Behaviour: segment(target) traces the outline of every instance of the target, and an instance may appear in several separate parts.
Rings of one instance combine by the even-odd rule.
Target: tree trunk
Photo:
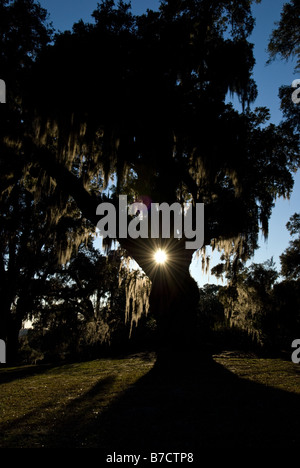
[[[200,344],[197,334],[197,310],[199,298],[199,289],[195,280],[191,277],[189,269],[194,251],[185,249],[185,243],[176,239],[168,239],[164,244],[150,239],[136,239],[126,245],[128,252],[138,263],[150,279],[152,283],[150,298],[150,312],[156,319],[158,327],[158,359],[160,363],[165,362],[178,364],[179,360],[186,360],[186,356],[197,356]],[[154,252],[159,248],[164,249],[167,256],[166,263],[161,265],[154,263]]]
[[[152,289],[150,299],[150,310],[156,318],[159,330],[159,338],[160,348],[167,348],[170,350],[183,352],[194,349],[196,345],[197,312],[197,308],[199,297],[199,293],[197,285],[195,281],[190,275],[188,268],[182,269],[172,273],[162,267],[152,282]]]

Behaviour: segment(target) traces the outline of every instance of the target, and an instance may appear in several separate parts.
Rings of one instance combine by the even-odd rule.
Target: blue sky
[[[254,70],[254,78],[258,87],[258,97],[253,107],[260,106],[265,106],[269,108],[271,113],[271,122],[277,124],[281,121],[280,102],[278,96],[278,90],[281,85],[291,85],[292,81],[300,76],[294,73],[295,62],[291,61],[287,62],[277,59],[269,65],[265,65],[268,59],[267,48],[268,40],[273,29],[275,21],[279,21],[284,0],[262,0],[261,4],[253,5],[253,13],[256,20],[256,25],[250,41],[254,43],[254,51],[256,62]],[[292,214],[300,210],[300,176],[299,171],[295,178],[294,190],[290,200],[279,199],[276,203],[270,221],[270,231],[268,241],[260,240],[260,247],[251,261],[262,262],[272,257],[279,268],[279,256],[286,248],[291,238],[286,228],[286,224]],[[72,28],[73,23],[81,19],[87,22],[92,21],[91,14],[97,7],[97,0],[40,0],[39,4],[48,10],[54,28],[61,31]],[[145,12],[148,8],[156,10],[159,4],[159,0],[131,0],[133,13],[138,14]],[[200,286],[208,282],[212,283],[216,281],[213,276],[203,275],[200,264],[194,261],[191,268],[191,273],[197,280]],[[218,262],[218,256],[213,252],[211,259],[211,266]]]

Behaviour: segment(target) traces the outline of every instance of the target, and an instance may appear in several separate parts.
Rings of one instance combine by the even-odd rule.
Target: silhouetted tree
[[[125,323],[124,317],[125,305],[125,288],[120,279],[130,274],[123,264],[122,252],[118,250],[113,251],[107,256],[94,248],[91,238],[87,244],[82,244],[65,265],[57,265],[52,271],[48,271],[34,298],[31,310],[28,314],[33,323],[33,328],[29,332],[29,345],[31,346],[33,355],[37,354],[46,359],[60,359],[68,357],[77,357],[82,355],[94,357],[102,351],[109,349],[111,345],[115,343],[115,334],[122,338],[123,343],[129,339],[129,325]],[[120,287],[115,285],[120,282]]]
[[[290,279],[300,279],[300,213],[295,213],[290,219],[286,226],[288,230],[292,236],[297,235],[297,237],[290,241],[290,245],[280,257],[281,267],[281,273],[285,278]]]
[[[282,349],[289,352],[292,341],[299,336],[300,332],[300,218],[297,212],[290,219],[287,224],[287,228],[291,236],[296,236],[290,242],[289,246],[280,257],[281,269],[281,275],[285,278],[274,286],[274,307],[273,316],[268,316],[268,324],[269,334],[271,337],[270,341]]]
[[[0,279],[0,299],[1,303],[0,328],[2,339],[6,340],[8,355],[8,361],[12,362],[16,357],[18,348],[18,336],[23,322],[32,311],[37,297],[51,292],[47,290],[47,280],[49,276],[54,275],[63,259],[58,256],[61,246],[69,245],[71,234],[76,233],[76,242],[81,238],[80,234],[86,229],[83,221],[76,216],[77,208],[74,202],[68,205],[68,209],[61,217],[55,227],[48,218],[47,211],[51,200],[47,198],[36,203],[28,185],[26,189],[20,182],[8,193],[3,194],[1,200],[1,210],[2,220],[0,228],[0,256],[1,260]],[[76,250],[76,244],[71,247],[73,255]]]
[[[34,207],[32,192],[38,190],[30,184],[30,180],[24,181],[24,164],[25,156],[21,146],[25,129],[26,111],[22,103],[24,95],[25,83],[35,60],[40,52],[51,39],[52,29],[47,23],[47,12],[31,0],[17,0],[13,2],[5,0],[0,0],[0,39],[1,43],[0,60],[1,79],[5,80],[7,96],[6,104],[0,104],[0,203],[1,217],[0,236],[1,240],[0,253],[0,299],[1,303],[0,316],[0,335],[7,343],[7,359],[10,360],[16,353],[19,332],[26,308],[30,300],[29,284],[40,267],[42,258],[36,259],[36,254],[46,242],[47,235],[45,230],[42,237],[38,239],[38,233],[42,231],[39,223],[43,221],[40,212],[33,222],[33,214]]]
[[[199,313],[200,331],[203,326],[207,328],[212,330],[219,325],[224,323],[224,308],[222,304],[219,299],[219,294],[224,287],[213,284],[206,284],[199,290],[199,308],[198,306]]]
[[[224,250],[226,261],[233,257],[233,264],[249,258],[256,247],[260,227],[268,235],[268,222],[276,196],[289,196],[293,186],[293,172],[299,165],[299,140],[288,125],[261,126],[267,121],[268,111],[263,108],[251,112],[249,106],[256,98],[256,87],[251,75],[254,62],[253,47],[247,40],[254,23],[251,13],[251,4],[248,0],[211,2],[204,0],[162,1],[159,12],[148,11],[145,15],[133,16],[128,5],[121,0],[115,8],[115,1],[107,0],[99,4],[93,15],[96,24],[76,23],[72,31],[58,35],[54,43],[40,58],[28,82],[28,94],[23,104],[31,118],[26,120],[20,150],[24,156],[23,172],[30,167],[36,171],[36,186],[50,196],[53,191],[64,194],[52,209],[53,221],[58,219],[70,197],[74,199],[83,216],[95,224],[100,220],[95,211],[100,202],[113,202],[118,210],[119,195],[127,194],[129,199],[184,204],[190,200],[195,211],[197,203],[205,203],[205,244]],[[170,238],[123,238],[117,229],[115,238],[150,278],[152,285],[150,305],[157,317],[164,345],[182,351],[195,347],[196,312],[199,296],[198,287],[188,271],[195,249],[185,249],[186,235],[179,240],[171,233]],[[162,267],[154,264],[153,255],[157,247],[166,248],[169,261]],[[225,102],[228,92],[237,94],[243,106],[243,112],[239,112]],[[115,189],[110,196],[101,191],[115,177]],[[7,185],[12,186],[15,182],[6,178]],[[148,299],[142,293],[139,300]],[[7,143],[4,150],[10,151]]]
[[[287,60],[295,57],[297,60],[296,70],[300,68],[300,6],[298,0],[291,0],[283,5],[280,21],[275,25],[277,26],[272,32],[268,46],[268,50],[270,55],[270,61],[279,55],[283,59]]]
[[[219,295],[219,300],[223,303],[226,315],[229,321],[229,326],[244,330],[257,342],[264,346],[266,339],[266,334],[265,317],[274,312],[273,288],[278,277],[278,273],[272,259],[260,264],[253,263],[248,267],[242,267],[239,271],[229,282],[228,286],[221,291]]]
[[[292,341],[300,334],[300,316],[299,312],[300,302],[300,288],[299,273],[300,269],[299,216],[296,212],[290,219],[286,226],[292,236],[299,234],[296,238],[290,241],[290,245],[280,257],[281,267],[280,275],[284,278],[279,281],[279,274],[271,260],[261,264],[252,264],[247,268],[241,266],[240,271],[232,275],[228,274],[229,284],[220,291],[219,297],[224,306],[226,315],[229,319],[230,325],[245,330],[255,336],[264,349],[271,351],[282,351],[289,352]]]
[[[287,61],[296,58],[295,72],[299,71],[300,67],[300,8],[298,0],[292,0],[284,4],[280,21],[275,25],[277,26],[273,31],[268,45],[269,57],[269,63],[278,56]],[[287,125],[294,129],[299,133],[300,131],[300,108],[299,103],[294,103],[291,96],[296,92],[298,97],[299,93],[296,89],[290,87],[292,83],[289,82],[280,87],[279,94],[281,101],[281,108]]]
[[[300,284],[299,280],[284,280],[274,285],[273,298],[273,308],[263,319],[262,326],[265,336],[265,342],[268,347],[275,350],[284,351],[290,354],[292,341],[300,336]]]

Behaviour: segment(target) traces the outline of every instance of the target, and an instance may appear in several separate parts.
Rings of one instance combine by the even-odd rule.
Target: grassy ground
[[[0,448],[99,448],[103,457],[115,452],[122,454],[143,454],[147,456],[151,452],[189,452],[199,456],[204,448],[216,447],[298,447],[300,432],[300,365],[279,359],[261,359],[251,356],[232,353],[223,353],[193,365],[192,371],[184,372],[183,368],[173,367],[163,372],[155,372],[155,355],[140,354],[120,359],[103,359],[86,362],[54,366],[30,366],[15,368],[1,367],[0,372]]]

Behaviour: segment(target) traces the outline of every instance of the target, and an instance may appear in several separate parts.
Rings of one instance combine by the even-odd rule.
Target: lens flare
[[[160,249],[156,251],[154,255],[154,258],[157,264],[164,264],[166,262],[167,258],[166,252]]]

